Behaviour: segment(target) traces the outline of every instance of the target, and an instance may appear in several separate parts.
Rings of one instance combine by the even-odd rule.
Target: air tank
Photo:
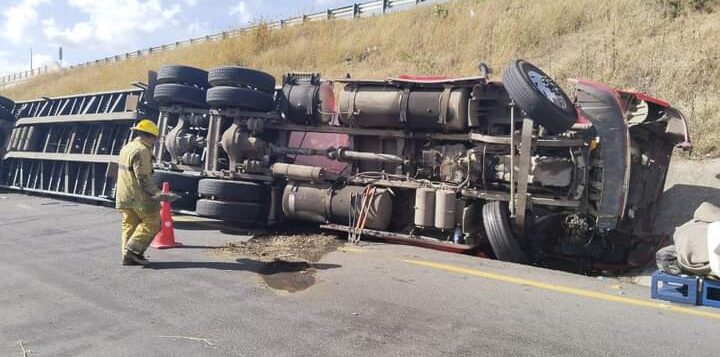
[[[441,190],[437,190],[435,194],[435,203],[434,226],[440,229],[451,229],[455,227],[456,223],[455,213],[456,205],[456,195],[455,191],[443,189]]]
[[[434,227],[435,207],[435,200],[436,194],[434,189],[430,188],[416,188],[414,215],[414,225],[421,227]]]
[[[271,171],[273,175],[285,177],[289,180],[294,181],[306,181],[318,183],[324,180],[325,176],[325,171],[322,167],[302,165],[282,163],[276,163],[271,166]]]

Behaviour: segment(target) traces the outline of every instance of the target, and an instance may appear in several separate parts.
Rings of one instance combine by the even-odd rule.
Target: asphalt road
[[[0,192],[0,356],[24,356],[19,341],[31,356],[505,356],[707,356],[716,354],[715,342],[720,331],[720,310],[665,305],[648,299],[648,288],[607,280],[410,247],[364,242],[358,247],[346,247],[325,256],[317,265],[312,286],[295,294],[268,286],[263,263],[247,258],[216,254],[211,247],[249,238],[236,233],[220,233],[215,224],[185,223],[176,236],[189,248],[150,252],[151,268],[119,266],[119,214],[110,208]]]

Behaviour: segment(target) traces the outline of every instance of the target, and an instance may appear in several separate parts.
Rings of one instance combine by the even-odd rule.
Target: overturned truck
[[[484,252],[501,260],[538,264],[573,263],[585,269],[625,268],[646,262],[664,237],[653,234],[653,219],[674,147],[690,148],[685,118],[667,102],[636,92],[618,90],[599,83],[575,80],[572,99],[545,73],[526,61],[516,60],[504,71],[501,82],[489,80],[487,66],[481,66],[479,76],[462,78],[404,76],[383,80],[346,79],[325,81],[316,73],[288,73],[277,89],[272,75],[242,67],[221,67],[206,71],[182,66],[164,66],[150,75],[145,102],[157,110],[162,135],[154,152],[158,160],[158,181],[166,181],[185,197],[180,207],[210,217],[254,225],[271,225],[284,220],[315,221],[325,229],[346,232],[352,241],[366,236],[460,252]],[[10,177],[18,159],[11,146],[3,164],[2,177]],[[19,187],[6,179],[0,185]]]

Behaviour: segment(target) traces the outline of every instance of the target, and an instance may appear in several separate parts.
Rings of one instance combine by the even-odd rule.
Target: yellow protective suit
[[[123,255],[126,249],[140,255],[144,253],[161,227],[160,210],[159,200],[152,197],[161,192],[152,179],[153,170],[152,165],[152,148],[140,139],[137,138],[121,149],[118,165],[118,174],[116,188],[116,208],[122,212],[122,237],[121,246]]]

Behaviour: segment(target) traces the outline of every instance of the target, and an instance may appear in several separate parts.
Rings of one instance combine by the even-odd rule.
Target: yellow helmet
[[[131,130],[136,131],[138,131],[150,134],[156,137],[160,136],[159,135],[159,129],[156,124],[152,121],[148,119],[143,119],[138,122],[135,126],[131,128]]]

